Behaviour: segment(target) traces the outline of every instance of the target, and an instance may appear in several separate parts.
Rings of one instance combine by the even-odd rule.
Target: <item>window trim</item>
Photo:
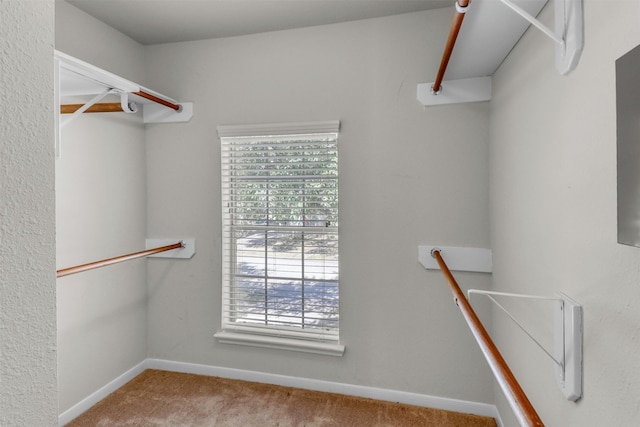
[[[219,342],[225,344],[233,344],[249,346],[302,352],[341,357],[345,351],[345,345],[337,343],[287,338],[264,335],[260,335],[243,332],[237,332],[229,330],[221,330],[213,335]]]
[[[340,343],[339,332],[335,337],[322,337],[321,333],[315,337],[295,336],[295,332],[289,336],[282,336],[265,334],[258,331],[252,331],[250,327],[225,324],[224,287],[223,290],[221,330],[213,335],[218,342],[225,344],[235,344],[267,348],[296,351],[334,356],[343,356],[346,347]],[[340,121],[335,120],[331,121],[270,124],[235,125],[223,125],[216,127],[219,139],[233,137],[268,137],[276,135],[297,135],[327,133],[339,133]],[[225,250],[223,246],[223,262],[228,257],[234,257],[233,253],[225,255]],[[223,264],[223,288],[225,281],[226,268]]]
[[[228,137],[241,137],[283,135],[312,134],[313,133],[338,133],[340,129],[340,121],[334,120],[332,121],[306,122],[292,123],[268,124],[234,125],[221,125],[217,127],[217,131],[219,138]]]

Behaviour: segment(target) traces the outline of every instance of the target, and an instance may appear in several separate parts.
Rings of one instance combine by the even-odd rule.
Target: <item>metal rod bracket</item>
[[[106,88],[100,93],[96,95],[90,100],[72,114],[69,118],[64,121],[60,122],[60,128],[67,125],[81,115],[92,106],[98,102],[106,96],[114,91],[112,88]]]
[[[121,100],[121,107],[124,112],[129,113],[136,113],[138,110],[138,106],[134,101],[130,102],[129,99],[129,93],[122,93],[120,94]]]
[[[471,289],[467,292],[470,300],[472,294],[485,295],[513,321],[555,364],[555,375],[557,383],[567,400],[576,401],[582,396],[582,306],[564,294],[556,297],[551,297]],[[553,354],[549,351],[537,340],[527,330],[509,311],[493,297],[498,296],[525,299],[547,300],[554,302],[554,347]]]
[[[501,0],[501,2],[533,25],[555,42],[556,46],[556,68],[562,75],[566,75],[576,67],[582,52],[584,41],[584,26],[583,7],[582,0],[554,0],[555,27],[555,31],[550,29],[523,9],[516,5],[510,0]]]

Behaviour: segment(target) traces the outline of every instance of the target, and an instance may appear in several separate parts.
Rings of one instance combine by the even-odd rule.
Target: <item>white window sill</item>
[[[302,352],[312,353],[340,357],[344,354],[345,346],[337,343],[320,342],[305,340],[258,335],[225,331],[221,331],[214,334],[214,337],[221,343],[242,345]]]

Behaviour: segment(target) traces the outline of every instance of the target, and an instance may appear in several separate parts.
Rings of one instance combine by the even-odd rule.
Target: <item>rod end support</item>
[[[466,1],[463,0],[462,3],[465,5],[461,5],[459,1],[457,0],[455,2],[455,7],[457,12],[461,14],[467,13],[466,12],[467,10],[470,2],[468,0]]]

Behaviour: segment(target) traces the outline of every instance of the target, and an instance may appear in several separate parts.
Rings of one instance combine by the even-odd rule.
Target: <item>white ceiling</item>
[[[225,37],[351,21],[453,6],[453,0],[65,0],[69,3],[144,45]]]

